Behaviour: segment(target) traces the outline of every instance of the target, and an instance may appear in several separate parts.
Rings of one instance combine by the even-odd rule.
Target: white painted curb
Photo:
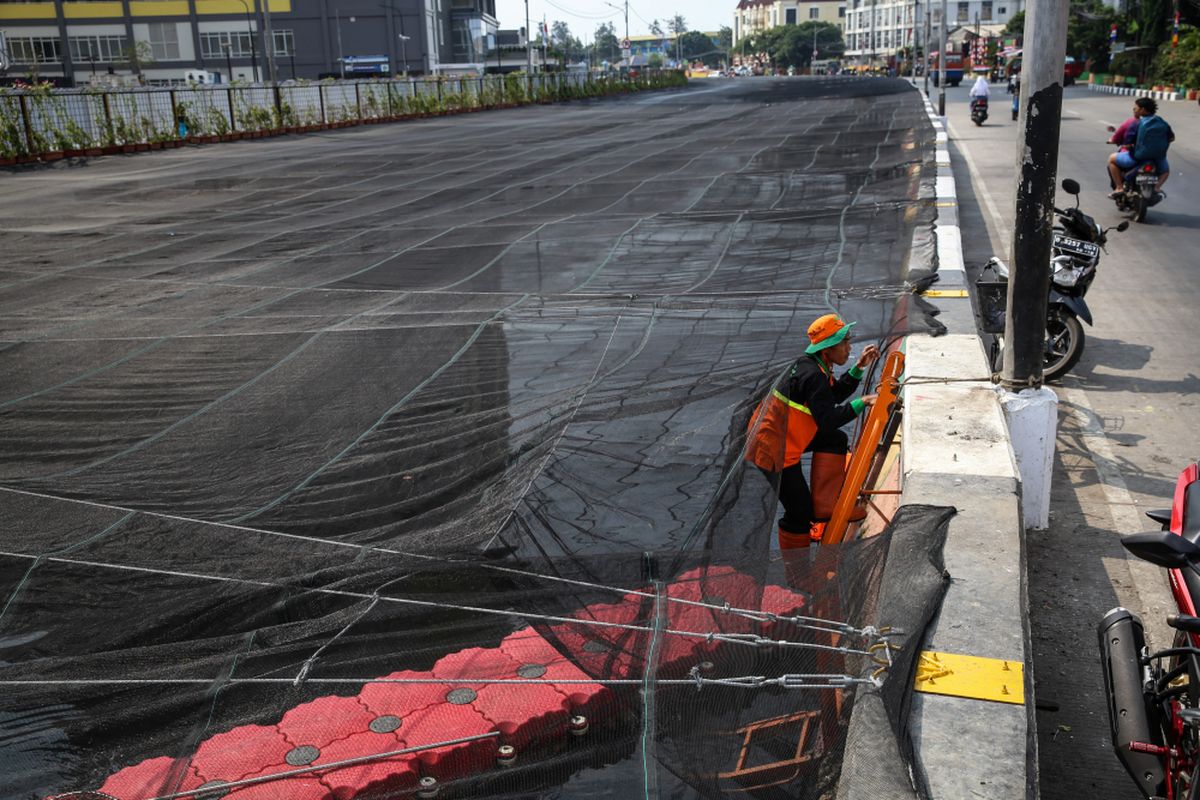
[[[1128,96],[1145,97],[1150,97],[1157,100],[1172,101],[1184,100],[1184,96],[1178,92],[1155,91],[1130,87],[1123,87],[1095,84],[1088,84],[1090,91]]]

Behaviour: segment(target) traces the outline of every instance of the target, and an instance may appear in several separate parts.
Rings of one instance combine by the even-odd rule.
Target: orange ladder
[[[855,508],[872,495],[884,492],[865,488],[873,485],[878,477],[898,429],[901,414],[898,396],[901,375],[904,369],[904,354],[897,350],[887,354],[879,384],[876,390],[877,398],[870,410],[850,459],[844,483],[836,503],[834,512],[821,539],[822,544],[836,544],[853,535],[850,531],[850,520]]]

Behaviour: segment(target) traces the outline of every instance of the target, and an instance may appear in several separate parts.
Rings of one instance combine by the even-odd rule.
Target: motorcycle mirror
[[[1064,191],[1072,195],[1078,195],[1082,189],[1077,181],[1068,178],[1063,180],[1061,185]]]
[[[1164,568],[1182,568],[1200,560],[1200,547],[1184,538],[1171,532],[1156,531],[1149,533],[1135,534],[1122,537],[1121,541],[1123,546],[1138,558]]]

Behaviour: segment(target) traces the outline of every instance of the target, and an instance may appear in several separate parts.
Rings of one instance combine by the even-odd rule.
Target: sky
[[[683,16],[689,30],[717,31],[722,26],[732,26],[733,14],[738,0],[630,0],[629,13],[629,33],[634,36],[648,34],[650,22],[657,18],[666,29],[665,21],[678,14]],[[535,29],[544,16],[549,24],[557,20],[567,23],[573,35],[582,40],[590,41],[596,27],[606,22],[614,23],[618,37],[624,35],[624,19],[623,0],[610,0],[617,10],[599,0],[528,0],[530,23]],[[525,26],[525,0],[497,0],[497,14],[501,29],[516,29]]]

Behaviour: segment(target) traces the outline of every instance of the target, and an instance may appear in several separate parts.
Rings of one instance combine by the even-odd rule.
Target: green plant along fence
[[[242,85],[109,91],[56,89],[48,85],[0,90],[0,162],[163,148],[187,142],[213,141],[490,108],[585,98],[684,85],[687,78],[679,71],[647,71],[634,77],[546,74],[424,80],[332,81],[281,86]]]

